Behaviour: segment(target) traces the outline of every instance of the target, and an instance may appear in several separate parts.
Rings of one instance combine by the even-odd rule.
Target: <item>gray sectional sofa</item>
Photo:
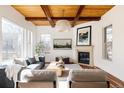
[[[20,75],[23,70],[25,69],[36,70],[43,69],[45,65],[45,58],[43,57],[39,57],[39,59],[37,62],[36,60],[34,57],[30,58],[29,58],[26,60],[22,58],[15,58],[13,62],[14,63],[8,64],[4,67],[4,69],[1,68],[0,71],[0,79],[1,77],[0,83],[0,87],[7,88],[11,88],[16,87],[16,80],[17,82],[20,78]]]
[[[14,63],[17,64],[21,65],[29,69],[33,69],[31,70],[36,69],[40,69],[44,68],[45,64],[45,58],[43,57],[39,57],[39,60],[36,60],[35,57],[31,57],[33,58],[29,58],[25,60],[26,59],[17,59],[19,58],[14,59]],[[43,59],[44,59],[44,60],[43,61]]]

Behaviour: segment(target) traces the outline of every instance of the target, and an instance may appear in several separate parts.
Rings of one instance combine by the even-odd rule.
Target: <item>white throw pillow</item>
[[[25,59],[21,58],[15,58],[14,61],[15,64],[18,64],[23,66],[27,66]]]

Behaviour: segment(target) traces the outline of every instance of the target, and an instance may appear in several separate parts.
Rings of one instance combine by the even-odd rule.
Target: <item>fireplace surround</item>
[[[76,52],[77,61],[80,65],[82,63],[85,64],[93,65],[93,46],[81,46],[79,47],[80,46],[76,47],[77,54]],[[82,58],[81,59],[81,57],[82,57]]]

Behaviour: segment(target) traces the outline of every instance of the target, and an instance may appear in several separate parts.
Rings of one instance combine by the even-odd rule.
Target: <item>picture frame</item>
[[[53,42],[53,49],[58,49],[67,50],[72,49],[72,39],[54,39]]]
[[[76,45],[79,46],[90,46],[91,44],[91,31],[92,27],[90,26],[86,26],[84,27],[78,28],[77,31],[77,36]]]

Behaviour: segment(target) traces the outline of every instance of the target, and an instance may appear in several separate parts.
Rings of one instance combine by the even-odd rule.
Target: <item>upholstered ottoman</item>
[[[62,76],[62,75],[64,68],[61,68],[56,65],[58,63],[56,62],[51,62],[46,69],[49,70],[51,70],[56,71],[57,75],[58,76]]]

